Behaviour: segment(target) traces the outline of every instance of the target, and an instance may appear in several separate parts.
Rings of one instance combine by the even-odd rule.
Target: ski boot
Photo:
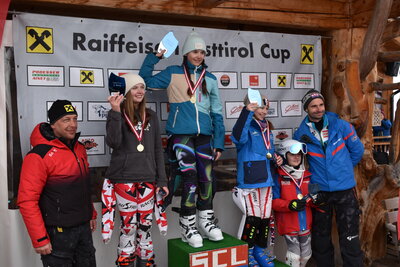
[[[208,239],[212,241],[218,241],[223,240],[223,237],[221,229],[216,225],[216,219],[214,216],[214,211],[212,210],[200,210],[199,213],[199,230],[203,237]]]
[[[248,249],[248,267],[260,267],[260,266],[256,260],[255,259],[253,253],[254,255],[254,247],[252,247]]]
[[[116,261],[116,265],[119,267],[135,267],[135,263],[136,257],[133,255],[131,255],[126,257],[122,256],[118,256],[117,260]]]
[[[254,257],[261,267],[274,267],[274,260],[276,257],[272,255],[271,251],[266,248],[263,248],[256,245],[254,248]]]
[[[156,267],[154,259],[154,256],[148,259],[143,259],[139,258],[137,259],[137,263],[136,267]]]
[[[196,215],[190,215],[188,216],[180,216],[179,223],[181,229],[182,241],[187,243],[191,246],[195,248],[198,248],[203,246],[203,240],[196,227]]]

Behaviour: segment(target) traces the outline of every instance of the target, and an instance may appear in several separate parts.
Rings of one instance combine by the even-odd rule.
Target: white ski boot
[[[216,225],[216,219],[214,216],[214,211],[212,210],[200,210],[199,213],[199,230],[201,234],[202,234],[204,238],[207,238],[212,241],[218,241],[223,240],[223,237],[221,229]]]
[[[180,216],[179,223],[181,229],[182,241],[187,243],[191,246],[195,248],[198,248],[203,246],[203,240],[196,227],[196,215],[190,215],[188,216]]]

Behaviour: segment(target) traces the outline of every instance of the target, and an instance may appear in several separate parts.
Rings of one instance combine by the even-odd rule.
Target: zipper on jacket
[[[179,110],[179,108],[178,106],[174,115],[174,118],[172,128],[176,127],[175,126],[176,121]]]
[[[195,102],[194,104],[196,112],[196,119],[197,131],[197,135],[201,134],[200,133],[199,115],[198,112],[197,103]],[[197,70],[200,66],[196,66],[194,71],[195,83],[197,80],[197,76],[196,78]],[[196,90],[195,93],[196,95]]]
[[[71,150],[74,155],[79,167],[80,173],[82,177],[83,175],[83,174],[81,166],[80,161],[75,152],[76,151]]]

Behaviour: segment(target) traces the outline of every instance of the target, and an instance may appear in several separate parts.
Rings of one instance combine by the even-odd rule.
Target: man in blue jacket
[[[359,206],[355,190],[356,183],[353,168],[362,158],[364,151],[364,147],[351,124],[338,118],[337,114],[325,111],[324,98],[317,90],[309,90],[302,99],[303,107],[307,115],[294,134],[294,139],[307,143],[308,150],[307,157],[312,175],[311,182],[319,185],[320,191],[317,201],[320,205],[313,213],[312,238],[312,246],[313,254],[318,266],[335,266],[334,257],[334,250],[331,239],[332,219],[333,211],[335,211],[337,228],[339,235],[339,240],[343,262],[343,266],[363,266],[363,254],[360,247],[359,232]]]

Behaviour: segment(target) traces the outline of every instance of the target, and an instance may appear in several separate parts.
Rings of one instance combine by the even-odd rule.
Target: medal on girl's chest
[[[267,150],[266,157],[267,159],[271,159],[272,158],[272,154],[269,151],[271,148],[270,133],[268,125],[268,123],[267,121],[267,125],[264,130],[260,122],[256,119],[255,120],[256,122],[259,126],[261,131],[261,135],[266,149]]]
[[[141,143],[137,146],[137,150],[140,152],[144,151],[144,145],[142,145]]]
[[[136,137],[138,139],[139,143],[136,148],[138,152],[143,152],[144,150],[144,146],[142,143],[143,136],[145,125],[146,116],[146,112],[144,112],[143,119],[143,123],[142,121],[140,133],[136,130],[129,118],[125,112],[124,110],[124,117],[130,127],[132,131]]]
[[[197,88],[200,84],[201,83],[203,78],[205,75],[206,70],[204,68],[202,71],[197,81],[193,87],[188,73],[187,72],[186,68],[182,68],[184,69],[184,75],[187,83],[189,87],[191,93],[190,102],[194,104],[196,103],[196,97],[195,93]]]
[[[301,188],[303,182],[304,176],[304,171],[302,174],[300,179],[296,179],[291,175],[281,166],[279,168],[291,179],[298,189],[301,193]],[[298,192],[297,197],[300,200],[304,198],[303,194]],[[298,180],[300,181],[297,181]]]

